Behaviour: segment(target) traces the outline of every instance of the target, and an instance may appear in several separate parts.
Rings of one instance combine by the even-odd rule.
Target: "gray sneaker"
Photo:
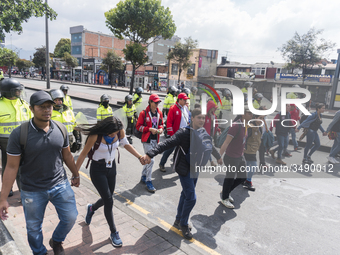
[[[221,200],[222,205],[223,205],[228,208],[230,209],[234,209],[235,208],[233,204],[231,203],[229,199],[224,199],[226,200]]]

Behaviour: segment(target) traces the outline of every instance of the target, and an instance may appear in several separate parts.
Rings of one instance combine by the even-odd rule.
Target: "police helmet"
[[[253,82],[248,82],[250,81],[244,83],[244,87],[246,87],[247,88],[252,86],[253,84]]]
[[[256,99],[262,100],[263,96],[263,94],[261,93],[256,93],[254,97]]]
[[[21,95],[21,92],[23,89],[25,87],[16,80],[12,78],[5,78],[0,82],[1,92],[1,96],[3,96],[7,98],[17,97],[18,99]],[[19,91],[20,93],[17,92]]]
[[[61,91],[68,91],[69,89],[70,88],[66,85],[61,85],[60,88]]]
[[[220,96],[221,99],[223,94],[222,92],[223,91],[218,90],[216,91],[219,96]]]
[[[174,86],[171,86],[169,89],[169,93],[173,95],[174,96],[176,94],[177,90],[178,89]]]
[[[189,88],[184,88],[180,91],[184,93],[185,93],[188,97],[190,93],[191,92]]]
[[[136,94],[141,95],[143,92],[143,88],[141,87],[137,87],[135,90],[135,92]]]
[[[191,90],[194,94],[195,93],[198,91],[197,87],[193,86],[192,85]]]
[[[177,89],[175,95],[177,96],[181,93],[181,89]]]
[[[128,103],[128,101],[132,101],[133,99],[132,94],[131,96],[130,94],[126,96],[125,99],[125,103]]]
[[[63,99],[64,97],[64,93],[59,89],[52,89],[51,91],[50,89],[50,94],[53,100],[57,99],[58,98]]]
[[[105,101],[109,101],[109,96],[107,94],[103,94],[100,98],[100,103],[101,103]]]
[[[291,87],[293,88],[300,88],[300,86],[296,84]]]
[[[231,94],[231,93],[229,89],[225,89],[222,91],[224,96],[226,97],[229,96],[230,98]]]

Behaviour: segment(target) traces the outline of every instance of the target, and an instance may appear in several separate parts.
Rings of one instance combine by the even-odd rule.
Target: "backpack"
[[[99,135],[99,133],[96,141],[94,145],[90,150],[87,155],[88,157],[88,161],[85,168],[87,169],[90,162],[91,161],[92,161],[94,153],[99,147],[100,146],[103,135]],[[120,154],[118,149],[117,147],[118,155],[118,163],[121,163],[119,162],[120,156]],[[118,132],[118,140],[120,140],[120,132]]]
[[[227,134],[229,130],[230,126],[227,127],[227,128],[222,131],[221,135],[216,138],[215,141],[215,147],[220,148],[221,148],[223,144],[227,137]],[[235,139],[238,135],[241,129],[241,127],[239,127],[238,131],[235,137],[234,137]]]
[[[28,131],[28,129],[30,121],[28,121],[21,124],[20,136],[20,140],[21,152],[22,150],[20,164],[21,166],[24,160],[24,155],[27,143]],[[62,133],[64,140],[65,141],[67,137],[68,133],[66,128],[61,122],[53,120],[53,121],[58,127]]]
[[[180,147],[182,151],[185,156],[186,161],[192,166],[205,166],[210,158],[211,156],[213,146],[211,137],[206,131],[203,127],[196,130],[195,130],[189,126],[185,127],[190,130],[190,145],[189,149],[187,153],[186,154],[181,146]]]
[[[138,128],[136,128],[137,122],[136,125],[133,126],[133,134],[136,138],[141,139],[142,137],[143,132],[142,132],[136,129]],[[146,110],[144,110],[144,115],[145,113],[144,120],[144,124],[143,124],[145,127],[146,123]]]
[[[309,116],[302,113],[301,116],[300,120],[300,124],[303,123],[307,118]]]

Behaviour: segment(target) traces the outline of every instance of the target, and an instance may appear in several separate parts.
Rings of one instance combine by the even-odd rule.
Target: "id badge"
[[[112,161],[108,161],[107,163],[106,161],[106,168],[112,168]]]

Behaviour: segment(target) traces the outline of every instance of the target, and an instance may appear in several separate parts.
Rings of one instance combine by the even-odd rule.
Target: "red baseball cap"
[[[150,101],[157,102],[161,102],[161,101],[158,95],[156,94],[151,94],[149,98]]]
[[[180,99],[186,99],[184,100],[191,99],[185,94],[187,93],[180,93],[177,98]]]

